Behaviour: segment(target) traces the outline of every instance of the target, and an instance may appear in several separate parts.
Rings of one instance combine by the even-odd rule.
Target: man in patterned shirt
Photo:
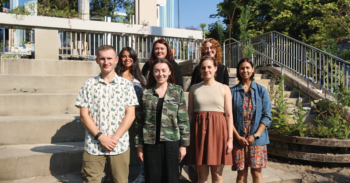
[[[104,169],[106,160],[111,172],[111,178],[112,182],[124,183],[128,182],[130,156],[129,143],[129,136],[128,131],[135,118],[135,106],[139,105],[132,83],[119,76],[115,72],[115,67],[118,61],[116,56],[116,52],[114,48],[110,46],[105,45],[98,48],[96,62],[101,67],[101,73],[96,77],[88,79],[83,85],[76,100],[76,106],[80,108],[80,118],[82,123],[86,129],[85,142],[81,174],[83,183],[100,183],[104,173]]]

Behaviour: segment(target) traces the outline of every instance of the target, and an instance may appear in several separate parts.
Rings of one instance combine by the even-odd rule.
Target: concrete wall
[[[21,20],[16,19],[16,17],[10,14],[0,13],[0,23],[3,27],[10,28],[14,26],[30,28],[42,28],[60,30],[98,32],[125,33],[129,35],[150,35],[164,37],[185,38],[202,39],[202,31],[196,30],[179,29],[159,27],[155,27],[157,21],[155,18],[154,22],[149,22],[149,26],[137,25],[132,25],[121,23],[110,23],[94,21],[86,21],[78,19],[70,19],[49,17],[35,16],[21,16]],[[156,3],[154,7],[148,4],[152,4],[157,0],[139,0],[143,3],[147,3],[143,6],[149,6],[149,9],[142,10],[140,16],[143,12],[142,19],[146,20],[151,19],[149,16],[156,16]],[[45,41],[50,41],[54,38],[52,37]]]
[[[58,35],[58,30],[53,30],[36,28],[35,31],[35,58],[38,59],[58,60],[59,38]]]
[[[157,9],[157,0],[135,0],[135,23],[139,25],[143,25],[144,23],[148,23],[148,26],[157,26],[158,10]]]

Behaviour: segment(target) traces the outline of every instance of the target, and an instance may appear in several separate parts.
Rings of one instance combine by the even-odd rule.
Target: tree
[[[214,23],[212,23],[208,25],[208,29],[209,33],[207,35],[208,38],[213,38],[217,40],[218,40],[219,43],[222,44],[225,38],[226,40],[227,36],[225,36],[225,32],[224,32],[222,24],[217,21]]]
[[[207,26],[205,23],[201,23],[200,26],[202,30],[203,34],[203,41],[205,38],[205,33],[206,35],[205,30],[204,28]]]
[[[253,55],[255,54],[255,50],[252,45],[251,42],[252,41],[248,41],[250,29],[249,31],[248,28],[250,17],[250,11],[247,9],[245,9],[243,8],[240,15],[238,22],[240,25],[240,35],[239,37],[242,43],[242,54],[244,59],[246,57],[251,59],[252,57],[252,53]]]
[[[339,11],[341,7],[346,10],[346,3],[339,5],[338,1],[347,2],[349,6],[349,0],[280,0],[264,1],[258,0],[242,1],[238,6],[236,14],[232,15],[235,6],[240,0],[224,0],[217,5],[217,13],[210,16],[211,18],[222,17],[224,22],[227,26],[231,25],[232,27],[230,32],[234,38],[238,38],[240,34],[239,25],[237,18],[241,13],[243,6],[250,11],[251,17],[250,21],[252,25],[251,28],[250,36],[252,36],[266,32],[275,30],[300,40],[316,46],[320,48],[327,43],[328,39],[337,37],[337,36],[344,36],[346,32],[342,29],[340,23],[339,25],[329,18],[331,17],[326,11],[330,12],[330,8],[333,8],[332,12],[341,12],[344,18],[347,14],[343,11]],[[342,18],[340,22],[346,22]],[[229,20],[233,20],[232,24]]]
[[[126,2],[126,0],[92,0],[90,3],[90,14],[95,17],[103,18],[106,16],[111,16],[112,22],[114,22],[116,21],[117,13],[116,13],[119,9],[124,7]]]

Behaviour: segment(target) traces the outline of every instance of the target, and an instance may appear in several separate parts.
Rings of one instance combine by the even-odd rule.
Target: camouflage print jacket
[[[161,120],[160,141],[174,141],[181,140],[181,146],[189,146],[190,140],[189,141],[190,131],[188,115],[186,111],[186,105],[185,98],[183,90],[180,86],[169,84],[168,88],[164,97],[164,101],[163,106]],[[135,132],[136,130],[135,144],[155,144],[156,138],[156,109],[158,101],[158,95],[154,88],[144,88],[139,96],[139,106],[136,110],[136,119]]]

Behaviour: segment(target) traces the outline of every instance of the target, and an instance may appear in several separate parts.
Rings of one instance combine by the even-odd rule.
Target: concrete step
[[[66,114],[68,115],[46,116],[0,116],[0,145],[32,144],[40,144],[64,142],[69,142],[84,141],[85,131],[84,126],[80,122],[79,115]]]
[[[63,76],[41,75],[0,75],[0,82],[2,86],[0,88],[0,93],[3,94],[11,93],[15,94],[34,93],[77,93],[80,89],[86,80],[96,76]]]
[[[237,70],[238,69],[234,68],[230,68],[229,74],[230,73],[237,73],[236,69]]]
[[[2,181],[20,179],[30,178],[40,176],[53,176],[66,174],[80,171],[82,164],[82,155],[84,143],[82,142],[68,142],[64,143],[50,144],[18,145],[0,146],[0,180]]]
[[[98,65],[97,65],[95,61],[80,61],[50,60],[46,60],[24,59],[1,59],[0,64],[0,74],[23,75],[84,75],[97,75],[100,73],[100,69]]]
[[[74,93],[46,94],[48,93],[38,94],[33,93],[29,94],[0,94],[0,116],[27,116],[54,115],[75,114],[79,114],[79,109],[74,106],[78,94]]]

